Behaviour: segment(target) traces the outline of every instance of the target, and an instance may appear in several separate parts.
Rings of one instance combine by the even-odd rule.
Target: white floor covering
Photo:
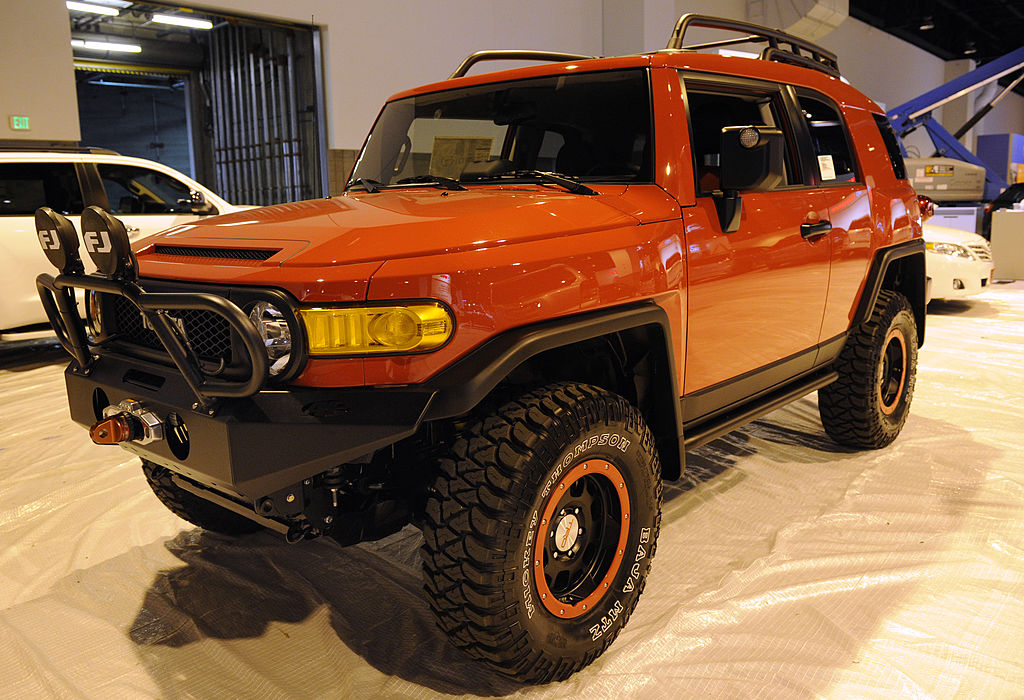
[[[67,415],[59,353],[34,351],[0,357],[0,698],[332,698],[512,695],[517,697],[934,698],[1024,698],[1024,282],[995,286],[971,301],[931,305],[911,417],[895,445],[873,453],[837,449],[822,432],[813,395],[690,454],[688,477],[667,489],[661,537],[646,591],[626,630],[598,661],[566,682],[537,688],[518,686],[491,674],[450,646],[434,625],[420,587],[417,531],[410,528],[380,543],[344,549],[325,539],[290,547],[270,533],[232,540],[197,530],[167,512],[148,489],[137,462],[119,449],[94,446]]]

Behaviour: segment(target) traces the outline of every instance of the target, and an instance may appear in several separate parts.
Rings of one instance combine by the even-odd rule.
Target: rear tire
[[[204,500],[191,493],[180,488],[172,482],[170,470],[143,459],[142,465],[144,474],[151,488],[163,504],[177,516],[199,527],[209,531],[227,535],[239,535],[257,532],[262,528],[259,524],[209,501]]]
[[[838,443],[852,447],[873,449],[887,446],[898,436],[907,418],[916,380],[917,332],[915,320],[907,299],[896,291],[881,291],[869,320],[850,334],[835,367],[839,374],[837,381],[819,390],[819,411],[825,431]]]
[[[423,555],[425,587],[439,624],[456,646],[502,673],[521,682],[543,683],[565,679],[597,658],[625,625],[644,587],[659,528],[662,488],[659,462],[651,434],[636,409],[623,398],[592,386],[581,384],[556,384],[524,395],[504,405],[472,425],[454,445],[451,456],[443,461],[426,509]]]

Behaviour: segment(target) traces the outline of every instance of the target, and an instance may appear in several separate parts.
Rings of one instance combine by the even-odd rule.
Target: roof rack
[[[487,50],[474,53],[467,57],[449,77],[448,79],[463,77],[474,64],[484,61],[505,60],[526,60],[559,62],[585,60],[596,58],[595,56],[540,51],[519,50]]]
[[[748,43],[768,43],[759,55],[761,59],[798,65],[818,70],[835,77],[840,77],[836,54],[808,41],[781,31],[746,22],[710,16],[689,13],[681,16],[676,24],[671,37],[666,48],[672,50],[694,50],[727,46]],[[699,27],[723,30],[746,34],[744,37],[684,46],[683,41],[685,33],[691,27]]]

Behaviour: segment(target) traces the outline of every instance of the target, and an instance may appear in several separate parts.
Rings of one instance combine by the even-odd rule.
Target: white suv
[[[170,167],[145,159],[122,156],[111,151],[95,149],[61,150],[24,150],[2,149],[0,153],[0,296],[0,341],[29,338],[41,329],[50,332],[46,317],[36,290],[35,277],[47,265],[36,235],[34,212],[39,206],[47,206],[67,216],[77,224],[82,210],[88,205],[98,205],[110,211],[125,223],[132,241],[173,226],[207,216],[237,211],[241,208],[228,203],[204,186]]]

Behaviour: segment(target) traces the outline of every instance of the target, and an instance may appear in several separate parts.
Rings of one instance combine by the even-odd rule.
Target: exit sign
[[[10,123],[10,128],[13,130],[30,130],[30,120],[28,116],[10,115],[9,119]]]

